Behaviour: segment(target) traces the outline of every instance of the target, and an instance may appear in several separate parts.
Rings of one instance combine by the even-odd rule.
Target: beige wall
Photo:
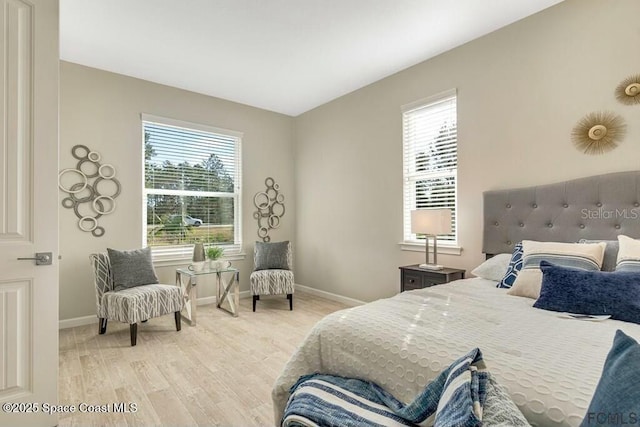
[[[540,184],[613,171],[636,169],[640,168],[640,106],[624,106],[614,99],[613,90],[622,79],[640,71],[640,59],[636,52],[640,42],[637,18],[640,14],[640,3],[636,0],[567,0],[561,4],[331,102],[296,118],[296,282],[315,288],[366,301],[395,294],[399,288],[399,266],[423,261],[423,253],[401,251],[398,244],[402,239],[402,173],[401,106],[451,88],[458,88],[459,181],[459,243],[464,248],[461,256],[439,256],[440,263],[469,270],[482,261],[481,244],[481,195],[484,190]],[[597,156],[583,155],[572,146],[569,136],[573,126],[584,114],[601,109],[611,110],[621,114],[628,122],[628,134],[622,145],[608,154]]]
[[[142,165],[140,112],[244,132],[242,152],[243,171],[242,222],[244,250],[247,254],[246,260],[233,262],[241,271],[241,290],[248,290],[248,277],[252,264],[253,243],[256,237],[256,226],[253,217],[253,195],[264,187],[264,180],[268,175],[275,178],[286,198],[287,210],[280,229],[273,231],[273,240],[294,239],[295,205],[293,167],[293,143],[292,139],[293,119],[287,116],[173,88],[61,61],[60,70],[60,169],[76,166],[69,150],[76,144],[83,144],[102,154],[104,161],[112,163],[117,169],[118,177],[122,184],[122,194],[117,199],[117,209],[114,214],[99,218],[106,231],[105,237],[96,238],[78,229],[75,214],[60,206],[60,319],[68,319],[95,314],[95,294],[88,258],[89,253],[105,250],[109,247],[124,249],[138,248],[142,245]],[[175,266],[157,268],[161,280],[170,283],[174,282]],[[214,290],[212,281],[206,281],[200,286],[199,297],[214,296]]]
[[[75,166],[69,150],[76,144],[86,144],[116,166],[123,188],[115,214],[100,219],[107,235],[99,239],[78,230],[74,214],[60,207],[60,319],[94,315],[94,292],[87,254],[110,247],[126,249],[141,246],[142,185],[140,112],[244,132],[243,149],[243,240],[248,259],[233,263],[241,268],[241,290],[247,290],[256,225],[251,216],[253,194],[262,188],[265,176],[275,176],[287,198],[287,214],[274,240],[294,240],[296,283],[366,301],[395,294],[399,288],[398,266],[422,261],[423,253],[400,251],[402,235],[402,175],[401,106],[451,88],[458,88],[459,190],[459,242],[463,249],[462,256],[440,255],[440,263],[470,270],[481,261],[481,195],[484,190],[545,183],[613,171],[640,169],[640,107],[627,107],[616,102],[611,91],[626,76],[640,72],[640,61],[634,53],[640,41],[636,18],[640,13],[640,2],[633,0],[568,0],[552,8],[333,101],[296,118],[61,61],[60,169]],[[602,156],[586,156],[573,149],[569,137],[572,127],[586,113],[603,109],[619,112],[628,122],[628,136],[619,148]],[[157,268],[162,281],[172,282],[175,266]],[[206,281],[200,289],[201,298],[214,295],[213,283]]]

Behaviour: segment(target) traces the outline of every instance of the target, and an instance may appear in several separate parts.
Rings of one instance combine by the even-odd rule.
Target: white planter
[[[210,264],[210,269],[213,270],[224,270],[228,268],[231,264],[229,261],[219,259],[217,260],[209,260]]]

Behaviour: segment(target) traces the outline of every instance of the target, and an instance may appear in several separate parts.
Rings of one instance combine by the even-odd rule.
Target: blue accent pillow
[[[506,273],[502,280],[497,284],[496,288],[511,288],[517,277],[518,272],[522,269],[523,261],[523,247],[521,241],[515,245],[509,265]]]
[[[537,308],[554,311],[593,315],[610,315],[612,319],[636,323],[640,324],[640,272],[615,272],[587,271],[574,268],[558,266],[546,261],[541,261],[540,265],[543,275],[540,296],[533,306]]]
[[[640,416],[640,361],[640,346],[637,341],[624,334],[621,330],[617,330],[612,347],[607,356],[599,382],[584,419],[581,423],[581,427],[615,424],[636,424],[630,420]]]

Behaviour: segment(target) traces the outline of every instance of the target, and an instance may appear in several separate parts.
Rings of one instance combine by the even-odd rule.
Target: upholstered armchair
[[[130,324],[131,346],[135,346],[137,339],[137,327],[139,322],[145,322],[149,319],[173,313],[175,317],[175,324],[177,332],[181,330],[181,322],[180,313],[184,305],[184,299],[180,287],[173,285],[156,284],[137,285],[121,289],[115,283],[110,257],[107,253],[90,254],[90,259],[94,274],[97,316],[99,320],[99,334],[106,334],[108,319]]]
[[[289,241],[269,243],[261,242],[256,242],[254,250],[254,270],[251,274],[250,279],[250,289],[253,296],[253,310],[255,313],[256,307],[256,302],[260,299],[260,295],[281,295],[286,294],[289,304],[290,311],[293,309],[294,277],[292,270],[292,252],[291,245]]]

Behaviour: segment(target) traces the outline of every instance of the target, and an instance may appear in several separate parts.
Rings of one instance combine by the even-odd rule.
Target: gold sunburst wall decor
[[[615,90],[616,98],[622,103],[628,105],[640,104],[640,74],[636,74],[629,77],[624,80],[617,86]]]
[[[623,139],[626,132],[626,125],[622,117],[612,112],[594,112],[584,116],[573,129],[572,134],[572,140],[577,149],[586,154],[592,155],[605,153],[612,150],[617,147],[619,142]]]

